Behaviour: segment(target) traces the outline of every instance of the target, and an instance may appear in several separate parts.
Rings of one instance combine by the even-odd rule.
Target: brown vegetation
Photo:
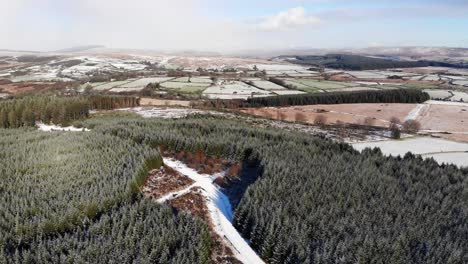
[[[177,153],[172,152],[161,148],[161,150],[164,156],[171,157],[183,162],[189,167],[196,170],[198,172],[204,174],[215,174],[230,168],[233,165],[225,159],[206,155],[204,152],[200,151],[194,153],[182,151]]]
[[[63,91],[72,84],[65,82],[20,82],[14,83],[10,81],[6,80],[0,80],[0,89],[6,92],[14,95],[17,94],[22,94],[42,92],[53,91]]]
[[[192,103],[191,101],[173,100],[168,100],[149,98],[141,98],[140,101],[140,105],[143,106],[176,106],[191,107]]]
[[[317,115],[314,120],[314,125],[323,126],[327,124],[327,117],[324,115]]]
[[[153,170],[151,171],[145,183],[142,188],[142,192],[147,196],[156,199],[158,199],[169,193],[178,191],[188,187],[195,182],[187,177],[181,174],[169,167],[163,166],[162,168]]]
[[[418,121],[414,120],[406,120],[403,124],[402,126],[404,131],[408,133],[416,133],[421,129],[421,125]]]
[[[326,105],[312,105],[289,107],[280,108],[281,112],[287,117],[283,118],[284,121],[298,122],[297,118],[300,117],[300,122],[305,123],[314,124],[317,116],[321,115],[326,117],[326,125],[337,124],[337,120],[348,124],[354,124],[361,125],[366,118],[372,119],[372,126],[388,127],[392,117],[396,117],[400,119],[405,119],[408,114],[413,110],[416,105],[414,104],[369,104],[348,104]],[[242,109],[241,112],[263,117],[273,119],[278,119],[278,109],[276,108],[264,107],[266,108]]]

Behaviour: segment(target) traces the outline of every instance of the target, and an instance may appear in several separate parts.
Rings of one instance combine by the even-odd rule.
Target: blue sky
[[[100,44],[115,48],[172,49],[187,49],[217,51],[299,48],[327,48],[381,46],[441,46],[468,47],[468,0],[448,0],[444,1],[426,0],[395,0],[365,1],[347,0],[242,0],[230,1],[208,0],[5,0],[0,0],[2,11],[0,18],[0,34],[4,36],[0,42],[0,48],[39,50],[51,50],[80,45]]]

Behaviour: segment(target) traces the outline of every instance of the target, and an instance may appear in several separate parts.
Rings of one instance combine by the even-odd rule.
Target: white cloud
[[[321,21],[319,18],[311,15],[308,15],[303,7],[296,7],[279,13],[275,15],[266,18],[255,26],[259,29],[267,31],[286,30],[305,26],[310,25],[318,25]]]

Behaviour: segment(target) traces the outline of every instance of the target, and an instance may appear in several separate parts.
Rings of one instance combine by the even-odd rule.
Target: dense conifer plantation
[[[40,121],[46,123],[51,123],[63,125],[68,125],[71,121],[88,117],[90,108],[88,100],[84,98],[74,97],[24,97],[26,98],[0,101],[0,128],[17,128],[25,126],[34,126],[37,121]]]
[[[110,110],[118,108],[134,107],[139,105],[139,99],[135,97],[119,96],[100,96],[78,97],[64,97],[42,96],[32,96],[19,99],[4,100],[0,101],[0,128],[15,128],[31,126],[35,126],[36,122],[42,122],[48,124],[52,123],[58,125],[69,125],[72,121],[87,118],[90,110]]]
[[[366,103],[421,103],[430,99],[430,96],[426,93],[420,90],[414,89],[397,89],[393,90],[365,91],[341,92],[320,93],[296,95],[286,95],[271,97],[263,97],[249,98],[248,103],[252,106],[262,106],[266,107],[273,106],[313,105],[316,104],[343,104]]]
[[[177,150],[202,151],[235,160],[258,159],[263,167],[263,174],[246,192],[235,212],[235,224],[237,228],[266,261],[271,263],[466,263],[468,259],[468,220],[468,199],[467,170],[463,171],[454,166],[441,166],[432,160],[425,160],[409,154],[401,158],[385,157],[377,150],[367,150],[361,155],[350,146],[291,132],[276,132],[246,127],[234,121],[228,121],[212,117],[195,117],[188,120],[128,120],[112,121],[95,120],[88,123],[97,131],[125,138],[133,138],[136,142],[153,145],[164,145]]]
[[[42,132],[31,129],[0,129],[0,263],[106,263],[112,262],[125,263],[201,263],[209,259],[210,241],[206,226],[200,222],[183,215],[176,216],[166,207],[162,208],[152,201],[144,201],[138,192],[150,169],[162,166],[161,157],[156,150],[145,145],[138,144],[134,141],[96,132],[87,132],[67,133],[63,132],[51,133]]]
[[[254,160],[260,162],[262,174],[247,190],[235,211],[234,224],[264,260],[270,263],[468,263],[468,231],[468,171],[408,154],[404,157],[384,157],[379,150],[367,150],[360,154],[347,145],[298,133],[255,128],[222,117],[198,116],[177,120],[144,119],[120,114],[118,118],[103,116],[84,121],[93,132],[63,133],[46,133],[29,130],[0,130],[1,165],[0,172],[2,197],[0,214],[1,258],[7,262],[49,262],[202,263],[208,260],[211,242],[205,225],[184,215],[175,215],[166,208],[144,200],[136,192],[145,175],[141,172],[161,163],[153,147],[162,146],[175,150],[196,152],[201,151],[236,161]]]

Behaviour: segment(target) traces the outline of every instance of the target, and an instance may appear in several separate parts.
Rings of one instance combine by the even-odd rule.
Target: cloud
[[[310,25],[317,25],[322,21],[317,17],[308,15],[303,7],[296,7],[279,13],[275,15],[266,18],[255,26],[258,29],[268,31],[287,30],[305,26]]]

